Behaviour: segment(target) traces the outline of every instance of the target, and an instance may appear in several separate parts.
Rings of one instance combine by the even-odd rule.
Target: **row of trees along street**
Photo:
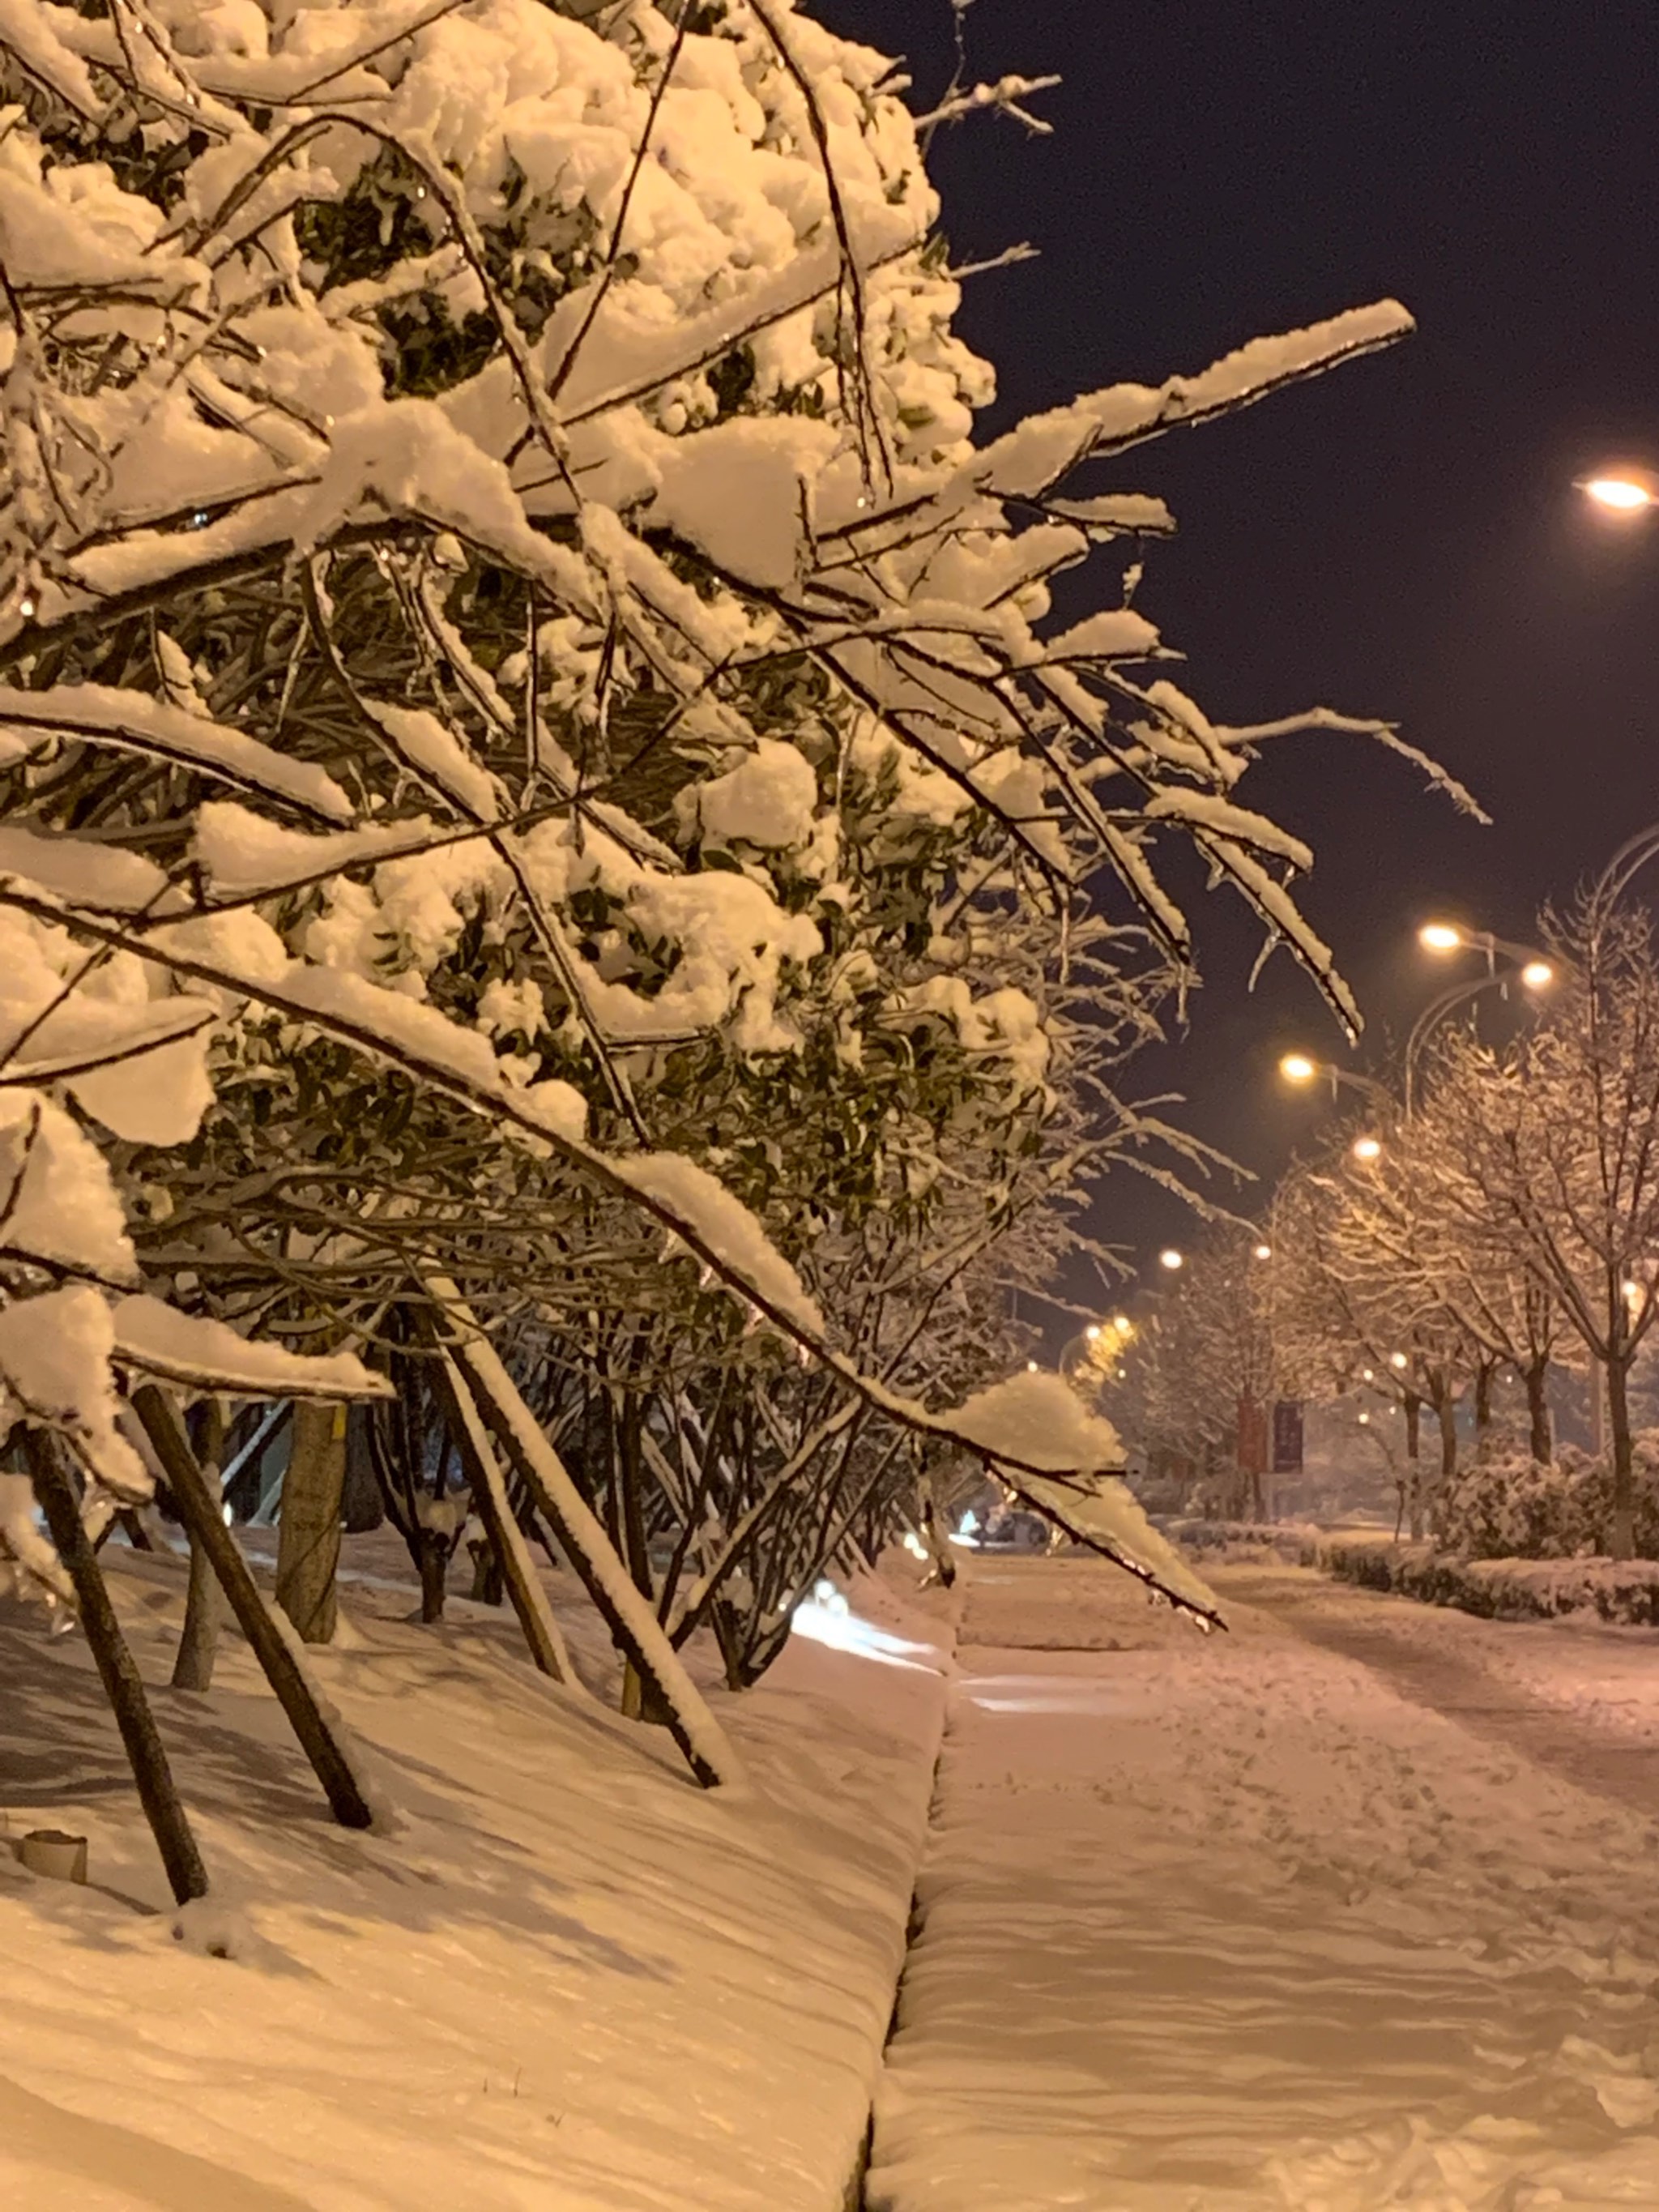
[[[1222,727],[1165,677],[1139,578],[1171,517],[1103,465],[1402,336],[1410,319],[1385,301],[1153,386],[1109,386],[976,444],[994,375],[951,330],[962,287],[921,158],[928,136],[962,119],[1037,129],[1034,84],[958,85],[919,124],[892,64],[775,0],[562,10],[531,0],[384,9],[14,3],[0,14],[5,441],[0,526],[0,1550],[18,1584],[87,1628],[182,1896],[206,1884],[100,1576],[101,1541],[164,1542],[155,1500],[190,1534],[191,1607],[178,1680],[204,1686],[222,1601],[256,1647],[342,1820],[370,1814],[302,1658],[331,1628],[343,1486],[365,1468],[440,1614],[451,1557],[470,1539],[483,1592],[511,1601],[537,1666],[570,1678],[538,1559],[574,1571],[611,1632],[626,1710],[669,1726],[704,1784],[734,1771],[730,1749],[683,1656],[704,1634],[739,1688],[766,1668],[815,1577],[912,1526],[935,1478],[979,1464],[1158,1589],[1174,1570],[1119,1488],[1094,1480],[1116,1450],[1054,1378],[1028,1378],[1007,1294],[1050,1289],[1098,1179],[1125,1158],[1181,1167],[1184,1139],[1134,1104],[1124,1072],[1192,972],[1194,939],[1166,862],[1192,850],[1352,1024],[1358,1010],[1288,887],[1312,856],[1236,791],[1263,744],[1395,733],[1325,712]],[[278,1626],[220,1509],[227,1484],[278,1515]]]
[[[1364,1108],[1336,1121],[1319,1148],[1291,1166],[1254,1224],[1217,1224],[1106,1373],[1088,1370],[1088,1388],[1149,1458],[1179,1454],[1208,1467],[1216,1503],[1247,1510],[1251,1470],[1237,1466],[1240,1408],[1279,1396],[1360,1406],[1352,1449],[1381,1453],[1397,1483],[1412,1531],[1490,1543],[1505,1485],[1534,1498],[1543,1468],[1583,1492],[1565,1540],[1621,1559],[1655,1553],[1659,1525],[1638,1428],[1648,1388],[1643,1358],[1659,1307],[1659,983],[1650,915],[1631,896],[1633,848],[1566,911],[1542,921],[1553,975],[1503,1045],[1480,1039],[1480,988],[1414,1048],[1391,1085],[1365,1084]],[[1596,1456],[1558,1453],[1553,1406],[1575,1382],[1601,1417]],[[1513,1418],[1496,1416],[1504,1382],[1513,1391]],[[1529,1540],[1512,1514],[1514,1549]],[[1552,1549],[1547,1526],[1530,1540]]]

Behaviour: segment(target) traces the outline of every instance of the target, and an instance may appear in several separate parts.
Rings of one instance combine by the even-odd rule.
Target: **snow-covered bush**
[[[1659,1625],[1659,1565],[1647,1559],[1614,1560],[1604,1555],[1577,1559],[1471,1559],[1421,1544],[1398,1545],[1382,1540],[1321,1540],[1304,1561],[1340,1579],[1432,1604],[1451,1607],[1488,1619],[1540,1620],[1586,1612],[1613,1624],[1650,1626]]]
[[[909,1457],[975,1441],[910,1395],[942,1379],[924,1331],[958,1298],[994,1338],[989,1243],[1149,1131],[1103,1086],[1192,950],[1161,856],[1190,848],[1291,948],[1346,1018],[1352,1001],[1287,889],[1310,856],[1236,793],[1260,743],[1334,716],[1224,729],[1157,671],[1164,648],[1135,599],[1144,542],[1170,526],[1158,501],[1077,481],[1127,448],[1397,337],[1407,319],[1391,302],[1242,349],[1200,375],[1100,390],[975,446],[991,374],[951,332],[959,289],[933,228],[937,208],[890,64],[773,0],[713,0],[673,18],[638,0],[591,16],[518,0],[448,7],[17,3],[4,9],[5,475],[0,528],[0,896],[18,945],[22,1036],[58,990],[125,1009],[118,1110],[87,1096],[109,1057],[46,1064],[40,1094],[116,1178],[138,1278],[196,1310],[313,1350],[405,1341],[392,1310],[496,1328],[550,1421],[604,1414],[589,1496],[610,1501],[638,1585],[665,1528],[677,1564],[652,1601],[678,1635],[764,1539],[785,1548],[770,1620],[813,1553],[844,1545]],[[107,1252],[17,1253],[14,1294],[104,1294]],[[1094,611],[1056,619],[1051,580],[1092,562]]]
[[[1516,1447],[1467,1463],[1444,1493],[1440,1507],[1442,1540],[1452,1549],[1475,1559],[1565,1559],[1605,1556],[1611,1551],[1613,1496],[1612,1464],[1566,1446],[1552,1463],[1540,1465]],[[1649,1430],[1635,1437],[1635,1557],[1659,1559],[1659,1431]]]

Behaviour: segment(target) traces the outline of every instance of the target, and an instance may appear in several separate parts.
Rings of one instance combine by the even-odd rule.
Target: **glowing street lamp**
[[[1622,514],[1632,514],[1659,506],[1659,495],[1651,482],[1636,472],[1619,471],[1601,474],[1583,483],[1580,488],[1591,501],[1607,512]]]
[[[1389,1355],[1389,1364],[1397,1370],[1404,1370],[1409,1364],[1408,1356],[1402,1352],[1396,1352]]]
[[[1371,1101],[1391,1111],[1395,1103],[1385,1085],[1371,1078],[1297,1051],[1285,1054],[1278,1062],[1279,1073],[1288,1084],[1303,1088],[1316,1079],[1328,1082],[1334,1089],[1346,1088],[1361,1092]]]
[[[1170,1273],[1179,1271],[1184,1264],[1184,1255],[1176,1248],[1166,1248],[1158,1254],[1159,1265]]]
[[[1367,1163],[1373,1162],[1380,1157],[1383,1149],[1381,1140],[1373,1135],[1362,1135],[1356,1139],[1352,1147],[1353,1156],[1358,1160]]]
[[[1537,985],[1553,980],[1553,968],[1532,947],[1505,939],[1487,930],[1469,927],[1443,919],[1425,923],[1417,933],[1418,943],[1425,950],[1441,957],[1465,949],[1484,953],[1490,970],[1495,973],[1498,956],[1513,961],[1522,972],[1522,980],[1529,981],[1528,969],[1546,971],[1534,979]]]
[[[1113,1316],[1112,1327],[1118,1334],[1126,1339],[1133,1334],[1133,1326],[1127,1316],[1121,1314]]]
[[[1554,981],[1554,969],[1549,962],[1539,958],[1526,963],[1520,971],[1521,981],[1527,988],[1535,990],[1547,988]]]
[[[1273,1257],[1273,1249],[1270,1244],[1264,1242],[1256,1244],[1254,1249],[1254,1258],[1259,1261],[1267,1261]]]

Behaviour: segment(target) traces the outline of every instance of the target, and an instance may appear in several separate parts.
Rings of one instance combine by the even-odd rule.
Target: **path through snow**
[[[878,2115],[868,2198],[873,2212],[1475,2212],[1659,2204],[1659,1903],[1645,1759],[1659,1701],[1659,1638],[1467,1623],[1352,1592],[1311,1595],[1296,1577],[1220,1571],[1233,1634],[1205,1640],[1087,1561],[976,1562],[921,1905]],[[1549,1770],[1577,1729],[1605,1746],[1570,1778]]]

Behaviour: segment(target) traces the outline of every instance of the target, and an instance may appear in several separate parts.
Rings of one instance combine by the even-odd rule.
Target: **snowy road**
[[[1659,1896],[1654,1889],[1659,1789],[1659,1638],[1647,1633],[1487,1625],[1257,1570],[1220,1572],[1233,1634],[1205,1641],[1087,1562],[976,1562],[921,1907],[880,2106],[867,2200],[873,2212],[1517,2212],[1541,2207],[1659,2206]]]

